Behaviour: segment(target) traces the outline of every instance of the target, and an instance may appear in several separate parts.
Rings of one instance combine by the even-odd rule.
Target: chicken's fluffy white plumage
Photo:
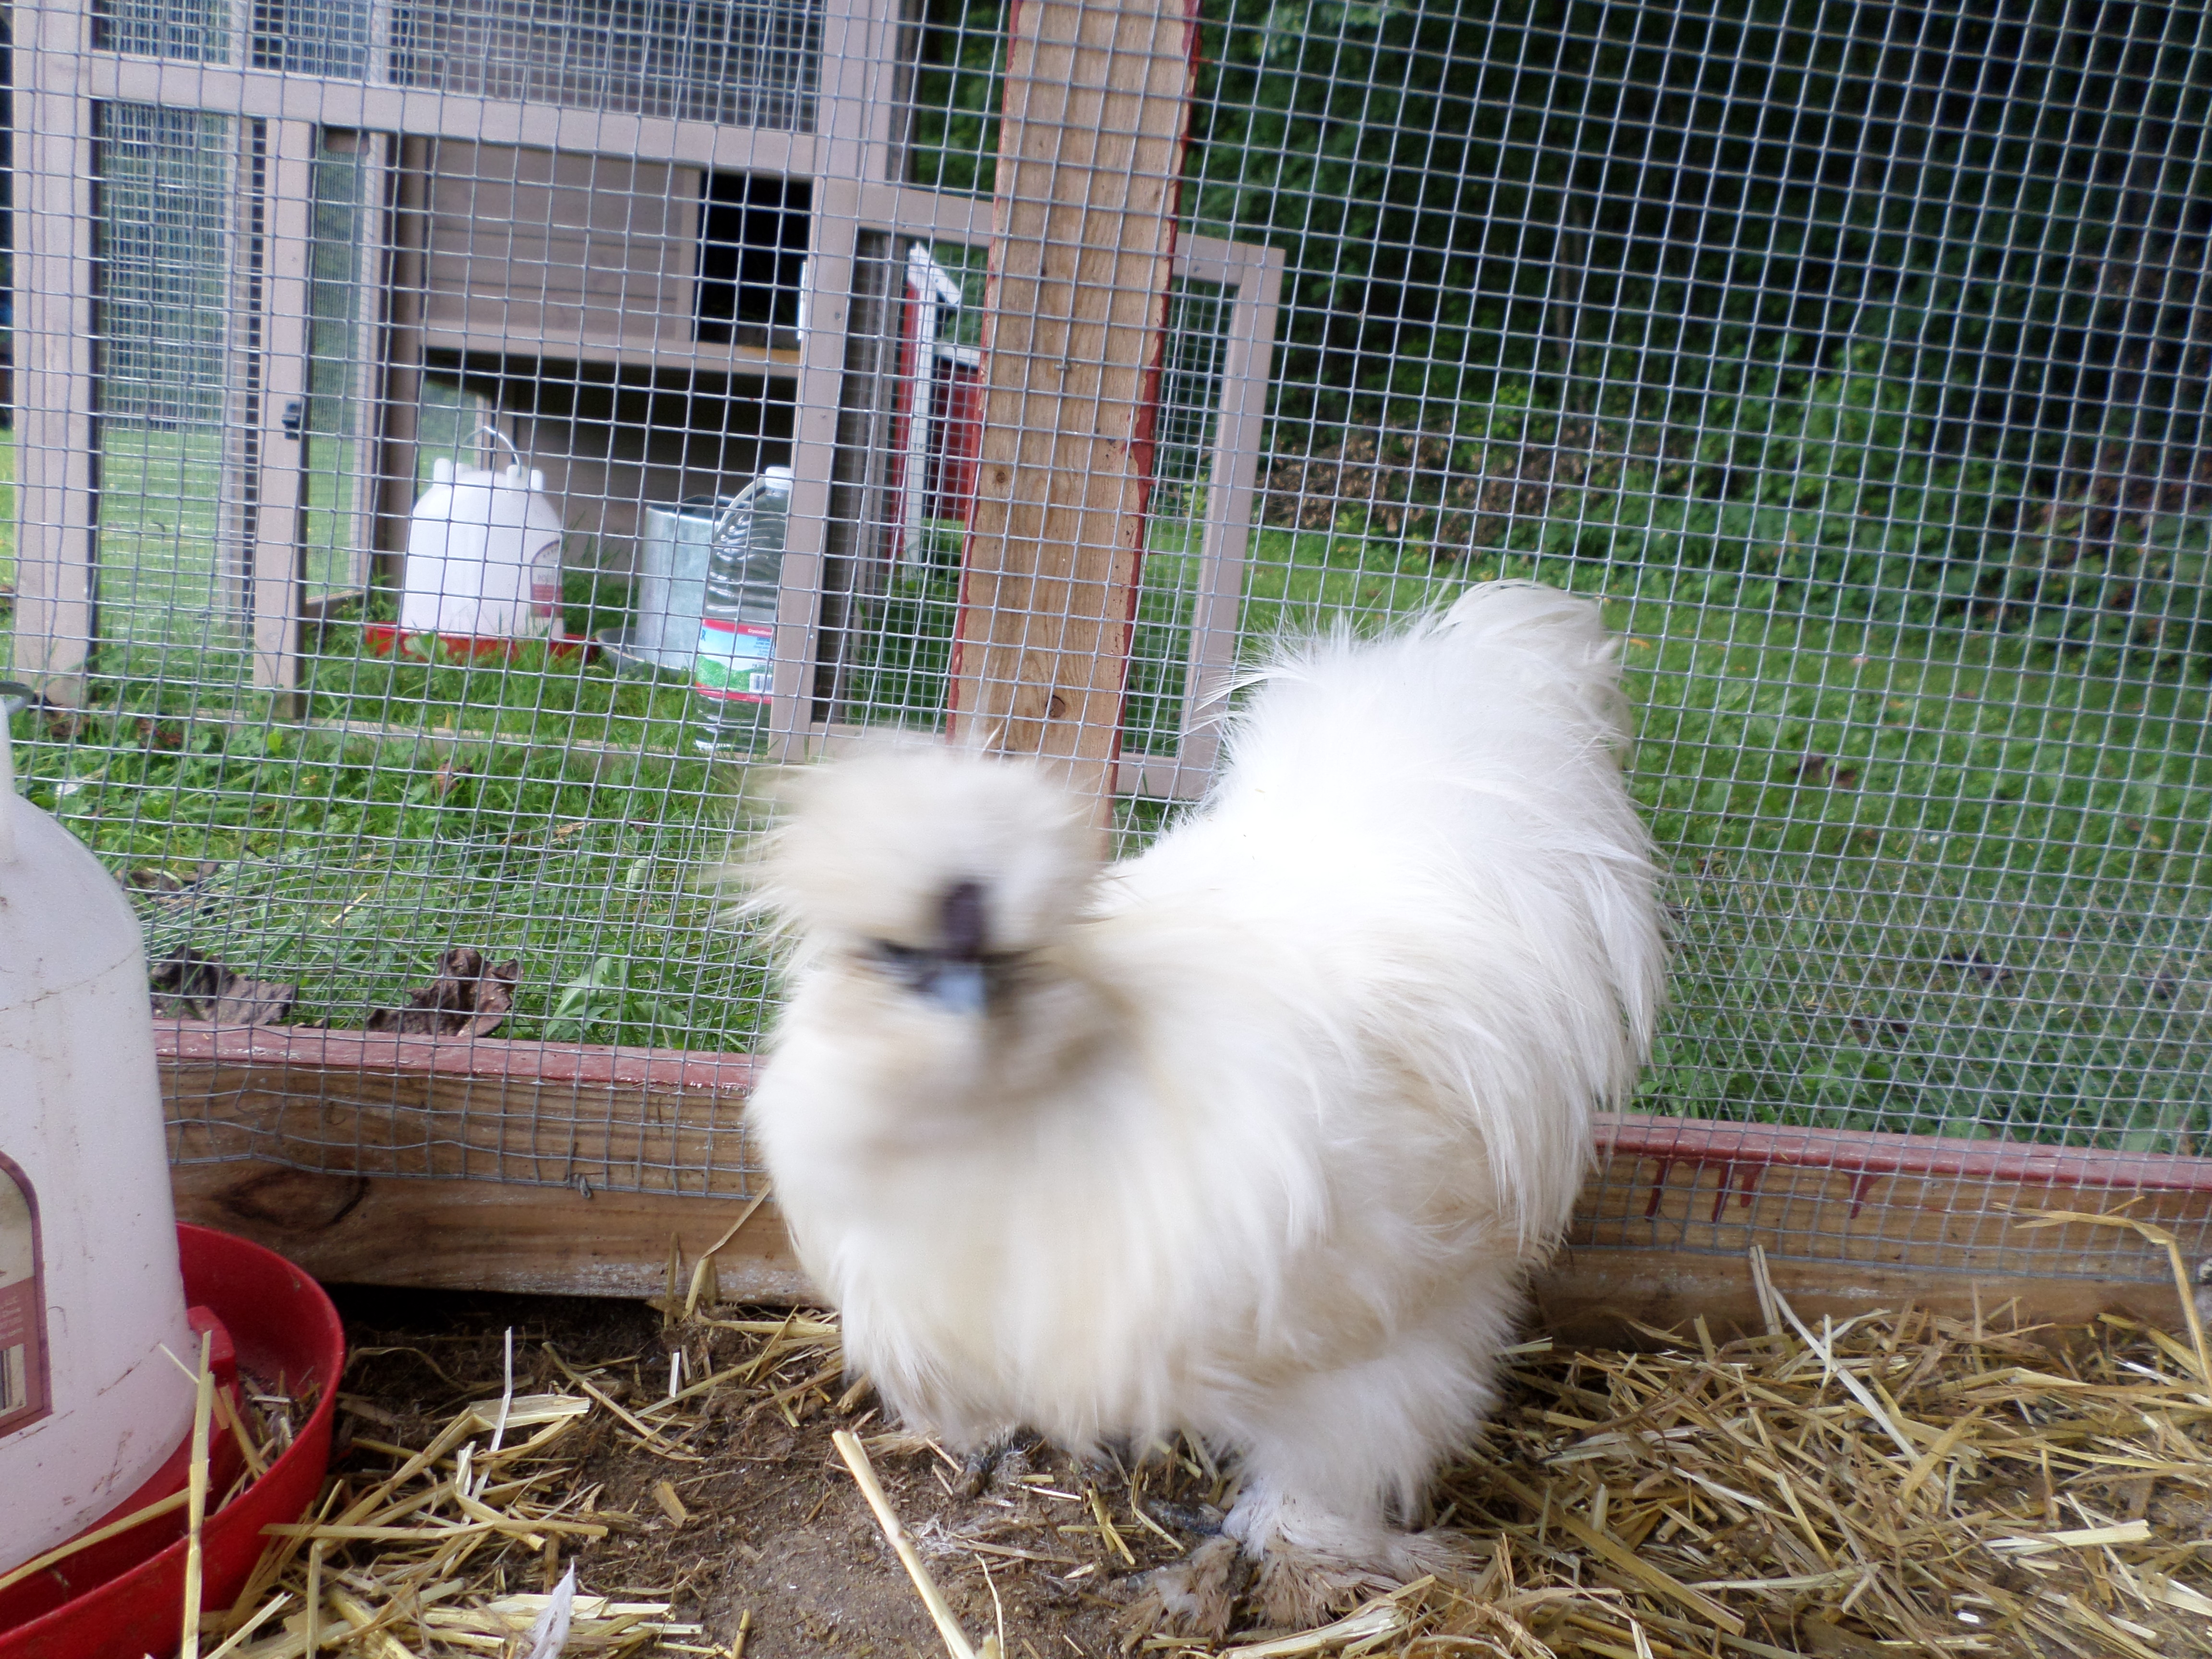
[[[800,774],[760,876],[796,939],[790,1000],[750,1115],[805,1267],[842,1311],[849,1354],[909,1424],[963,1447],[1023,1425],[1071,1448],[1187,1431],[1239,1458],[1244,1481],[1226,1530],[1263,1569],[1279,1565],[1279,1617],[1433,1559],[1401,1523],[1491,1403],[1496,1352],[1510,1340],[1526,1274],[1565,1227],[1591,1148],[1592,1114],[1626,1097],[1647,1052],[1665,963],[1649,842],[1620,774],[1627,724],[1612,646],[1593,604],[1528,583],[1474,587],[1447,614],[1378,641],[1332,638],[1285,654],[1228,729],[1226,768],[1207,804],[1136,859],[1101,869],[1085,807],[1036,768],[935,745],[894,747]],[[1218,1624],[1182,1587],[1168,1603]]]

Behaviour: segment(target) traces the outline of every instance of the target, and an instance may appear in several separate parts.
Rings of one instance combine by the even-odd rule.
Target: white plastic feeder
[[[489,426],[482,430],[507,446],[514,461],[499,471],[464,466],[441,456],[434,462],[433,481],[412,509],[403,580],[400,627],[404,632],[463,636],[529,637],[550,633],[560,613],[562,522],[545,494],[542,471],[525,468],[511,441]]]
[[[137,922],[112,875],[54,819],[15,794],[5,715],[0,713],[0,1573],[79,1532],[134,1494],[189,1434],[195,1386],[168,1355],[196,1364],[179,1268],[145,964]]]

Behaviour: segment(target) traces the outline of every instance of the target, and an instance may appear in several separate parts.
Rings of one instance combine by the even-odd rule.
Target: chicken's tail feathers
[[[1631,710],[1621,691],[1616,638],[1607,627],[1598,602],[1529,580],[1501,580],[1469,587],[1447,611],[1437,626],[1464,647],[1488,653],[1510,653],[1519,659],[1518,682],[1531,693],[1542,687],[1574,707],[1582,719],[1603,733],[1617,750],[1625,752],[1632,730]]]

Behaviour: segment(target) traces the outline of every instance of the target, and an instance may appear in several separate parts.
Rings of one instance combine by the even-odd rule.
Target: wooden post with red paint
[[[965,546],[951,699],[955,738],[1053,762],[1106,813],[1118,744],[1142,543],[1178,191],[1196,70],[1196,9],[1186,0],[1016,0],[1012,18],[990,258],[981,442],[977,492]]]

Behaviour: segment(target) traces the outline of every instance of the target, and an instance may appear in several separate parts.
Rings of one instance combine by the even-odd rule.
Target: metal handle
[[[282,416],[282,425],[284,436],[293,441],[300,441],[303,436],[305,411],[304,402],[295,399],[285,405]]]
[[[520,467],[525,464],[519,450],[513,441],[496,428],[487,423],[480,426],[474,435],[487,435],[507,447],[514,466]]]

